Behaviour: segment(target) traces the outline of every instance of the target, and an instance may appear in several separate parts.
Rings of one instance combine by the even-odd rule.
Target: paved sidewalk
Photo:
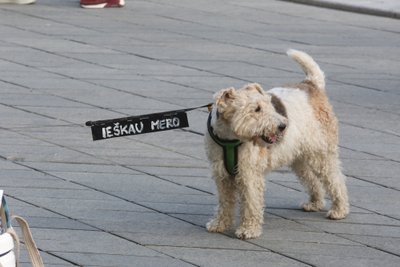
[[[282,0],[284,1],[301,3],[302,4],[312,5],[329,8],[359,13],[388,17],[400,19],[400,1],[396,0]]]
[[[127,0],[126,7],[120,9],[86,10],[79,8],[78,0],[38,0],[37,4],[28,6],[0,5],[0,186],[7,193],[11,209],[28,220],[47,267],[82,266],[230,266],[353,266],[400,266],[400,20],[340,11],[282,1],[202,0]],[[351,213],[345,220],[333,221],[324,218],[325,212],[305,213],[298,208],[307,196],[294,176],[285,169],[266,176],[267,185],[264,233],[259,239],[244,241],[234,238],[233,233],[209,234],[204,226],[215,210],[216,194],[202,146],[207,110],[198,110],[189,112],[190,131],[178,130],[93,142],[86,121],[110,118],[197,106],[210,102],[215,91],[228,86],[239,87],[248,82],[257,82],[268,88],[304,78],[301,69],[284,54],[287,48],[303,49],[313,56],[327,75],[327,90],[340,121],[340,145],[344,171],[348,178]],[[22,266],[29,266],[25,252]]]

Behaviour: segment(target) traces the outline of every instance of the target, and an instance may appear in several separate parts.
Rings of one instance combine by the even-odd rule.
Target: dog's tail
[[[297,50],[291,49],[287,50],[287,55],[299,64],[306,75],[306,81],[309,81],[316,85],[320,90],[325,90],[325,76],[323,72],[318,65],[312,58],[312,57],[305,53]]]

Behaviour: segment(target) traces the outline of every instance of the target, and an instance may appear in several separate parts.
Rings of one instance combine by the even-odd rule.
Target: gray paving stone
[[[366,88],[359,87],[349,84],[337,84],[329,87],[329,92],[331,93],[331,97],[334,101],[333,104],[340,102],[351,106],[350,102],[357,107],[359,106],[370,110],[383,111],[394,114],[399,114],[399,108],[397,104],[399,97],[395,94],[390,94],[390,98],[388,98],[386,93],[382,92],[382,90],[379,91]],[[343,117],[345,119],[353,114],[348,114],[343,111],[337,110],[336,113],[338,113],[339,118]]]
[[[75,220],[63,218],[59,218],[37,217],[26,217],[25,215],[25,219],[29,221],[29,226],[32,228],[56,229],[78,230],[88,230],[92,231],[96,229],[83,223],[79,222]]]
[[[170,233],[177,233],[181,231],[186,231],[193,228],[193,225],[184,222],[166,214],[159,212],[125,212],[125,214],[122,212],[104,212],[104,219],[100,221],[96,218],[84,219],[81,220],[91,225],[95,226],[108,232],[143,233],[155,233],[161,231],[166,231]]]
[[[167,247],[151,247],[166,254],[181,258],[197,265],[204,266],[264,266],[269,263],[272,266],[308,266],[305,264],[267,251],[235,250],[213,249]],[[247,259],[251,259],[251,261],[246,260],[242,260],[243,258]]]
[[[344,237],[350,240],[364,244],[375,248],[379,248],[387,252],[394,253],[392,254],[399,255],[400,253],[399,249],[400,247],[400,238],[396,237],[390,237],[372,236],[350,235],[341,235]]]
[[[85,106],[79,103],[70,101],[53,96],[49,95],[35,94],[27,94],[29,93],[24,94],[18,93],[20,94],[2,94],[2,100],[6,102],[10,105],[19,107],[28,106],[54,106],[61,107],[59,106],[70,107],[80,107]]]
[[[349,255],[341,255],[341,257],[327,255],[311,254],[289,254],[289,255],[298,259],[306,261],[311,264],[317,266],[332,266],[349,265],[357,267],[371,266],[375,266],[380,265],[390,267],[394,267],[398,265],[398,261],[397,258],[390,255],[380,258],[365,258],[355,257],[350,254],[354,251],[348,249]]]
[[[398,114],[391,113],[375,109],[355,107],[354,105],[344,104],[341,103],[337,105],[336,104],[335,109],[340,111],[338,115],[339,118],[343,124],[354,124],[351,122],[358,121],[358,126],[369,129],[386,132],[386,133],[395,135],[400,131],[400,127],[396,124],[387,124],[380,118],[385,117],[389,120],[395,121],[399,118]],[[392,112],[396,110],[391,110]],[[362,114],[365,116],[360,116]]]
[[[90,188],[95,188],[99,190],[112,192],[115,191],[123,191],[124,187],[129,193],[133,194],[144,191],[152,193],[189,194],[205,194],[194,190],[176,183],[172,183],[156,177],[147,175],[113,175],[111,180],[109,174],[104,175],[100,174],[83,174],[85,173],[78,174],[76,173],[68,175],[67,173],[59,174],[59,176],[72,181],[74,181],[82,185],[88,186]],[[154,184],[160,185],[155,188]]]
[[[341,158],[344,169],[346,169],[348,164],[347,165],[347,160],[350,159],[356,159],[361,160],[370,159],[381,160],[382,158],[378,156],[374,155],[373,155],[359,151],[354,150],[350,148],[345,148],[340,146],[339,148],[340,150],[340,158]]]
[[[54,255],[55,254],[50,254],[45,252],[41,252],[41,257],[42,255],[43,260],[46,264],[46,266],[58,266],[56,267],[74,266],[73,263],[67,261],[61,258]],[[27,267],[31,267],[32,265],[29,258],[28,253],[24,245],[22,244],[21,248],[20,265],[21,266]]]
[[[35,239],[38,245],[47,251],[54,252],[65,251],[79,253],[92,253],[107,254],[141,256],[148,256],[152,257],[156,256],[160,256],[160,254],[152,250],[120,238],[114,235],[98,231],[69,230],[51,229],[36,229],[35,234]],[[114,246],[106,246],[104,245],[111,242]],[[54,242],[50,242],[51,239]]]
[[[348,164],[347,163],[346,174],[369,179],[373,179],[374,182],[380,183],[384,183],[385,178],[395,178],[400,170],[400,163],[395,162],[391,161],[387,161],[380,159],[379,161],[379,165],[384,167],[378,168],[372,163],[377,161],[372,159],[364,160],[360,160],[355,159],[351,160],[347,160]],[[390,183],[385,185],[390,186]],[[395,183],[391,185],[396,185]]]
[[[36,188],[59,189],[74,189],[79,190],[80,188],[77,184],[66,183],[63,181],[55,179],[49,179],[27,178],[19,179],[11,175],[7,178],[1,178],[2,180],[2,187],[7,188]]]
[[[342,234],[351,234],[349,233],[360,235],[373,235],[385,237],[394,237],[398,238],[399,236],[398,226],[385,225],[365,224],[354,224],[350,223],[348,224],[344,222],[335,224],[336,223],[329,223],[329,224],[321,222],[307,221],[302,221],[305,225],[319,229],[323,229],[329,233]]]
[[[399,220],[398,220],[385,216],[370,212],[361,212],[360,210],[352,209],[351,215],[350,215],[345,219],[341,221],[331,221],[324,217],[325,214],[322,212],[305,212],[300,210],[276,209],[269,211],[272,213],[279,216],[286,218],[290,218],[291,220],[300,221],[300,222],[304,220],[317,221],[321,223],[332,224],[339,224],[339,228],[341,223],[358,224],[366,224],[377,225],[395,226],[399,226],[400,224]]]
[[[223,249],[238,250],[245,250],[262,251],[263,249],[250,243],[239,240],[232,235],[209,233],[202,227],[201,228],[197,226],[180,227],[178,223],[176,229],[168,231],[163,231],[159,228],[156,230],[151,231],[150,229],[133,232],[126,231],[116,233],[146,246],[168,246],[175,247],[198,248]],[[191,235],[193,238],[188,239],[186,235]]]
[[[155,194],[151,192],[137,192],[133,193],[128,191],[117,191],[113,193],[126,199],[128,199],[134,202],[141,203],[147,202],[158,203],[176,203],[180,204],[209,205],[216,205],[216,197],[206,192],[202,192],[200,191],[195,194],[183,194],[159,193]]]
[[[111,201],[115,199],[112,196],[106,195],[99,192],[86,187],[80,186],[80,188],[68,189],[64,189],[60,188],[56,189],[36,188],[30,188],[30,191],[23,188],[17,188],[13,189],[13,193],[10,192],[10,196],[14,194],[22,199],[31,198],[36,198],[38,201],[43,200],[48,200],[52,199],[56,200],[58,199],[61,201],[68,199],[73,200],[83,200],[81,201],[88,200],[109,200]]]
[[[398,161],[400,156],[397,141],[398,137],[393,135],[374,131],[370,130],[360,127],[349,125],[345,125],[341,124],[342,133],[341,138],[341,142],[344,147],[351,147],[356,150],[369,153],[383,157],[391,160]],[[384,142],[376,143],[369,142],[369,140],[381,140],[385,140]],[[353,140],[352,136],[357,136],[357,140]],[[343,132],[348,132],[348,135],[343,134]]]
[[[195,214],[207,214],[212,215],[214,212],[214,205],[191,204],[183,203],[172,203],[148,202],[144,201],[139,203],[141,203],[141,204],[156,210],[161,211],[167,213],[175,213],[180,214],[184,213]]]
[[[52,211],[37,207],[31,204],[27,204],[23,202],[16,200],[11,196],[7,195],[7,203],[9,203],[10,209],[11,214],[22,216],[28,218],[35,217],[39,219],[45,218],[56,219],[65,219],[65,216],[52,212]],[[30,219],[26,219],[29,221],[30,223]]]
[[[259,239],[249,242],[257,244],[264,247],[268,247],[269,242],[270,243],[280,242],[287,243],[285,242],[304,243],[330,244],[341,245],[357,245],[357,243],[348,240],[344,238],[339,237],[332,234],[323,233],[319,232],[292,230],[289,226],[285,229],[277,229],[273,231],[269,231]]]
[[[215,184],[213,180],[209,178],[199,177],[185,177],[165,176],[164,175],[160,177],[162,177],[168,180],[187,186],[196,188],[214,194],[216,194],[216,188],[214,184]]]
[[[387,255],[387,253],[379,251],[360,245],[349,245],[316,243],[312,242],[308,243],[297,242],[283,241],[271,241],[265,246],[274,251],[278,251],[282,253],[288,253],[289,255],[298,254],[303,255],[302,259],[306,261],[307,258],[312,255],[325,256],[333,256],[337,257],[341,255],[340,257],[349,258],[353,258],[374,260],[378,258],[384,259],[387,258],[393,260],[397,257]],[[289,249],[289,243],[291,244]]]
[[[39,118],[33,114],[32,113],[24,112],[8,106],[2,105],[0,105],[0,110],[4,116],[4,121],[3,119],[0,125],[4,128],[13,127],[18,127],[30,125],[35,124],[39,124],[43,125],[44,124],[48,125],[54,123],[51,119],[47,118]]]
[[[379,214],[383,214],[394,217],[398,219],[400,214],[397,209],[393,207],[393,201],[397,201],[399,197],[398,190],[379,188],[370,188],[362,187],[358,190],[353,190],[352,197],[354,205],[368,209],[376,212]],[[378,195],[380,197],[374,197]]]
[[[60,252],[56,252],[55,255],[56,255],[74,262],[78,262],[85,266],[125,266],[125,267],[132,266],[141,266],[145,267],[158,266],[164,266],[168,267],[177,266],[193,266],[192,264],[185,262],[175,258],[163,255],[154,257],[140,256],[103,254],[93,253],[76,253]]]
[[[373,14],[383,16],[391,17],[395,18],[400,16],[400,6],[397,1],[389,0],[378,1],[370,0],[358,0],[351,3],[346,2],[348,1],[338,0],[321,0],[313,2],[314,4],[330,8],[335,8],[340,10],[344,10],[363,13],[368,14]]]
[[[30,198],[30,202],[39,206],[51,206],[47,209],[57,214],[61,214],[65,217],[70,218],[82,219],[102,217],[106,215],[113,216],[120,213],[123,214],[124,212],[128,214],[132,212],[150,212],[152,211],[139,205],[110,197],[110,196],[104,194],[104,199],[97,199],[95,198],[91,199],[67,198],[65,197],[61,198],[50,197],[46,198],[44,197]]]
[[[31,162],[30,163],[26,163],[26,165],[35,168],[52,173],[56,175],[60,172],[75,172],[82,173],[80,172],[95,173],[107,173],[111,174],[115,173],[122,174],[129,174],[135,172],[131,169],[127,168],[113,164],[96,164],[74,163],[70,163],[66,162],[47,164],[49,163],[37,162],[35,163]]]
[[[135,170],[136,169],[156,175],[162,175],[167,173],[168,175],[181,176],[205,177],[208,177],[209,173],[209,169],[207,168],[194,168],[176,167],[172,166],[168,167],[161,166],[154,166],[150,168],[145,166],[135,166]]]

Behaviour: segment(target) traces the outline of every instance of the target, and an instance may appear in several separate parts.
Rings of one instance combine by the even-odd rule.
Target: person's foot
[[[125,4],[125,0],[80,0],[80,4],[82,8],[100,8],[119,7],[123,7]]]
[[[36,0],[0,0],[0,4],[32,4],[36,2]]]

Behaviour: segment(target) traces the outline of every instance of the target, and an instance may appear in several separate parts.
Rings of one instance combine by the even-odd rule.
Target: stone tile
[[[208,233],[205,228],[201,228],[196,226],[186,227],[182,228],[178,226],[176,231],[163,231],[159,228],[152,231],[149,228],[148,231],[129,232],[125,231],[116,233],[146,246],[166,246],[186,248],[203,248],[218,249],[241,250],[245,250],[262,251],[263,249],[248,242],[245,242],[238,239],[231,233],[222,234],[214,233]],[[186,238],[189,234],[192,238]]]
[[[185,262],[175,258],[164,255],[150,257],[146,256],[137,256],[116,254],[112,255],[112,254],[83,253],[82,253],[55,252],[55,255],[62,257],[71,261],[78,262],[85,266],[123,266],[127,267],[133,264],[137,266],[149,267],[154,266],[164,266],[168,267],[179,266],[193,266],[192,264]]]
[[[342,133],[341,137],[340,144],[345,147],[351,148],[358,151],[369,153],[373,155],[379,156],[385,159],[390,159],[395,161],[399,160],[398,137],[386,133],[378,132],[370,130],[360,127],[352,125],[341,125],[341,129]],[[370,140],[385,140],[379,143],[371,143]],[[358,136],[355,141],[354,136]],[[344,131],[347,134],[343,134]]]
[[[35,229],[35,228],[46,229],[56,229],[77,230],[88,230],[92,231],[97,229],[90,226],[75,220],[64,218],[60,218],[38,217],[28,217],[24,215],[24,217],[29,223],[30,228]],[[15,228],[18,229],[17,225],[14,225]]]
[[[201,266],[239,266],[238,263],[242,266],[265,266],[266,261],[274,266],[308,266],[300,262],[266,251],[236,250],[213,249],[201,248],[187,248],[165,247],[151,247],[157,250],[172,256],[177,257]],[[242,259],[251,259],[251,261],[247,260]]]
[[[269,211],[277,216],[281,216],[292,220],[301,221],[305,220],[308,221],[317,221],[321,223],[330,224],[339,224],[343,223],[358,224],[366,224],[367,223],[374,225],[400,226],[400,221],[386,216],[370,212],[369,213],[361,212],[355,208],[354,211],[351,206],[351,211],[350,215],[346,218],[342,220],[338,221],[332,221],[325,218],[325,212],[305,212],[301,210],[276,209]]]
[[[150,202],[143,201],[139,203],[145,206],[165,213],[182,214],[199,214],[212,215],[214,212],[214,205],[191,204],[185,203],[170,203]]]
[[[398,255],[400,254],[400,238],[396,237],[389,237],[375,236],[347,235],[340,235],[343,236],[343,237],[356,242],[367,245],[374,248],[377,248],[384,251]]]
[[[349,265],[357,267],[374,266],[381,265],[390,267],[394,267],[398,265],[398,261],[397,257],[392,257],[394,256],[389,255],[379,258],[370,258],[372,257],[365,258],[361,258],[358,256],[354,256],[350,253],[354,252],[352,250],[348,250],[348,254],[341,255],[340,257],[327,255],[301,254],[289,254],[290,256],[307,262],[310,264],[317,266],[332,266]]]
[[[194,168],[176,167],[172,166],[166,167],[163,166],[159,167],[151,167],[151,168],[144,166],[135,166],[135,168],[141,171],[150,173],[154,175],[164,175],[166,174],[176,176],[181,176],[208,177],[209,175],[209,169],[207,168]]]
[[[47,264],[44,266],[58,266],[56,267],[77,266],[70,262],[65,260],[54,255],[55,254],[50,254],[46,252],[40,250],[40,254],[43,260],[44,264]],[[20,263],[19,267],[20,266],[28,267],[32,267],[28,253],[24,244],[21,244]]]
[[[329,223],[306,221],[302,221],[302,223],[310,227],[314,227],[321,230],[331,233],[336,234],[344,234],[369,235],[374,235],[384,237],[394,237],[399,238],[400,234],[398,230],[398,226],[385,225],[365,224],[360,224],[344,223],[346,222],[340,223]]]
[[[92,253],[107,254],[139,256],[148,256],[153,257],[161,254],[149,249],[141,246],[132,242],[111,234],[98,231],[69,230],[49,229],[36,229],[35,234],[35,240],[38,246],[50,252],[57,252],[62,251],[74,253]],[[112,246],[106,245],[112,243]]]

